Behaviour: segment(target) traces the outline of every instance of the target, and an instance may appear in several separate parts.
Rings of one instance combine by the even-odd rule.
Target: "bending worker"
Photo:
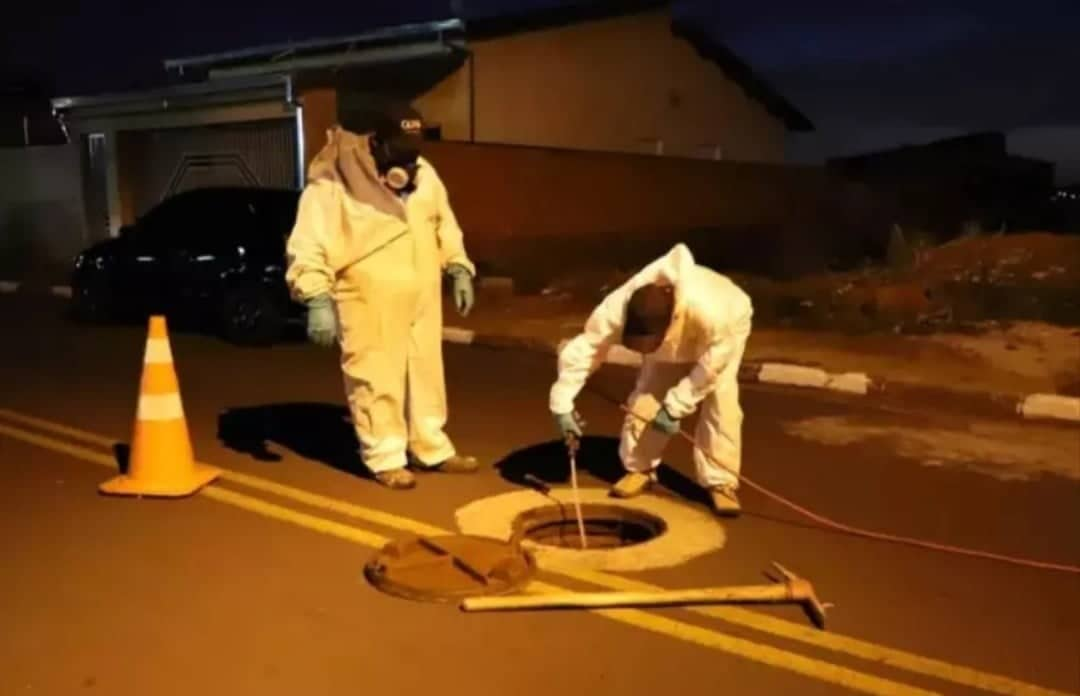
[[[562,436],[581,436],[582,430],[574,415],[574,402],[589,376],[602,364],[609,349],[617,343],[643,355],[642,368],[627,408],[642,418],[629,415],[624,422],[619,453],[627,473],[613,486],[612,495],[631,498],[645,491],[655,479],[655,472],[669,437],[679,431],[681,422],[701,406],[695,436],[694,459],[698,483],[709,491],[713,506],[720,515],[736,516],[741,508],[736,494],[741,458],[741,430],[743,415],[739,401],[738,372],[751,326],[752,310],[750,298],[727,277],[696,264],[689,250],[680,243],[608,295],[590,316],[582,333],[565,345],[558,359],[558,378],[550,393],[550,407]]]
[[[393,489],[413,488],[416,480],[410,470],[472,473],[478,468],[475,458],[459,456],[445,431],[447,408],[443,366],[441,285],[444,272],[452,278],[456,309],[466,316],[474,303],[473,278],[475,270],[465,251],[462,232],[451,209],[446,188],[432,165],[420,156],[421,120],[411,109],[391,108],[375,114],[339,109],[339,124],[328,132],[327,143],[311,163],[287,249],[287,282],[294,298],[308,306],[308,336],[313,343],[328,347],[338,340],[347,398],[365,464],[379,482]]]

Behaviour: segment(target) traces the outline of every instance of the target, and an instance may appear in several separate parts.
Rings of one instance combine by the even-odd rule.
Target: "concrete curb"
[[[1028,395],[974,390],[881,379],[859,372],[830,373],[819,368],[785,363],[744,361],[739,370],[739,381],[748,384],[768,384],[808,389],[817,389],[872,398],[876,401],[898,405],[916,403],[924,406],[929,400],[936,405],[965,411],[974,415],[1018,417],[1031,420],[1052,420],[1080,423],[1080,398],[1054,394],[1032,394]],[[554,342],[535,338],[487,334],[449,327],[444,332],[444,339],[451,342],[502,350],[523,350],[556,356],[567,341]],[[642,363],[640,355],[617,346],[609,354],[605,363],[636,368]]]
[[[18,281],[10,281],[0,280],[0,294],[25,294],[39,296],[46,294],[55,297],[70,299],[72,296],[72,287],[67,285],[37,286]]]
[[[1018,412],[1026,418],[1049,418],[1080,422],[1080,399],[1054,394],[1032,394],[1024,398],[1018,405]]]
[[[916,402],[923,406],[929,401],[941,406],[959,409],[978,415],[1019,417],[1030,420],[1048,420],[1080,423],[1080,398],[1056,394],[1037,393],[1024,395],[964,389],[881,379],[859,372],[829,373],[819,368],[787,363],[769,362],[760,363],[744,361],[739,370],[739,382],[824,390],[869,397],[882,402],[900,404]],[[531,337],[481,333],[458,327],[444,327],[443,341],[463,345],[472,345],[501,350],[522,350],[556,356],[566,341],[557,342]],[[617,346],[609,354],[606,363],[637,368],[641,363],[641,355]],[[25,283],[0,280],[0,295],[32,292],[36,294],[45,288],[27,287]],[[49,296],[71,298],[73,289],[65,284],[48,287]]]

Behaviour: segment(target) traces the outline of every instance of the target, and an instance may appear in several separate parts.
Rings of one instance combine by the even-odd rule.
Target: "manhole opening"
[[[640,510],[615,505],[595,504],[583,504],[581,508],[588,550],[621,548],[637,545],[654,539],[666,532],[667,525],[661,518]],[[581,549],[581,539],[574,507],[571,502],[534,509],[520,514],[514,523],[514,535],[518,538],[531,541],[539,545],[560,548]]]

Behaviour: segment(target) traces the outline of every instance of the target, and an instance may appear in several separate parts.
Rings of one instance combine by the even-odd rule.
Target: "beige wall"
[[[717,65],[698,56],[693,46],[671,34],[669,13],[663,11],[573,25],[469,43],[475,62],[475,122],[477,142],[501,143],[577,149],[595,149],[622,152],[654,153],[657,139],[662,141],[664,155],[712,157],[711,146],[719,145],[723,159],[774,162],[783,161],[785,132],[784,125],[748,96]]]
[[[442,139],[457,141],[467,141],[471,140],[470,123],[470,60],[426,93],[414,100],[413,104],[428,123],[441,126]]]

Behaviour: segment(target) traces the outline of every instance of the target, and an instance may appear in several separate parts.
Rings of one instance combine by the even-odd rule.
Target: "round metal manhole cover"
[[[612,505],[586,503],[581,506],[582,519],[587,549],[612,549],[638,545],[653,540],[666,532],[668,525],[660,518],[641,510]],[[514,520],[513,538],[526,539],[536,544],[552,547],[582,549],[581,533],[575,513],[568,505],[536,508],[523,513]]]
[[[532,556],[517,545],[496,539],[469,535],[433,537],[412,537],[390,542],[366,564],[364,573],[367,580],[378,589],[391,595],[414,600],[437,602],[454,602],[466,597],[505,594],[520,590],[531,578],[536,570]]]

